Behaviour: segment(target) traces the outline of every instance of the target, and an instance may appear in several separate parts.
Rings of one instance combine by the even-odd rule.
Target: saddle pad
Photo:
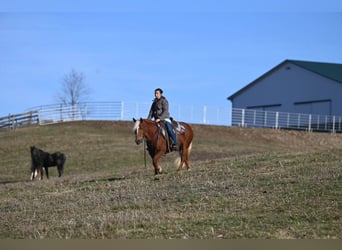
[[[178,122],[176,122],[177,126],[175,129],[176,129],[176,133],[178,134],[182,134],[185,133],[185,129],[186,130],[184,126]]]

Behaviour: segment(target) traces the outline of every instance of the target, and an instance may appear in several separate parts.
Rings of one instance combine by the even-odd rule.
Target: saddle
[[[173,143],[173,141],[171,135],[170,135],[166,126],[165,122],[161,122],[160,124],[159,122],[159,127],[160,131],[158,131],[162,134],[166,141],[167,147],[167,152],[171,152],[173,151],[171,147],[171,146]],[[170,118],[172,125],[173,130],[176,135],[183,134],[185,133],[185,127],[178,122],[176,121],[172,118]]]

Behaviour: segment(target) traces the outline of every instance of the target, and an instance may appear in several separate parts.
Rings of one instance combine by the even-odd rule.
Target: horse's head
[[[35,146],[31,146],[30,149],[31,154],[33,154],[34,153],[36,149]]]
[[[140,120],[137,120],[133,118],[134,125],[133,127],[133,131],[135,135],[135,140],[136,144],[139,144],[143,142],[144,136],[144,132],[142,126],[143,120],[141,117]]]

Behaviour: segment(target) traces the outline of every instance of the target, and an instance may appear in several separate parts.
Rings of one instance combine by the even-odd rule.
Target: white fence
[[[119,101],[117,102],[93,102],[81,103],[73,106],[61,104],[47,105],[32,108],[29,110],[37,110],[39,115],[39,124],[41,125],[68,121],[91,120],[118,120],[129,121],[133,118],[147,117],[151,104],[152,103],[136,103]],[[175,120],[184,121],[190,123],[199,124],[222,125],[230,125],[230,111],[229,107],[206,106],[182,105],[170,105],[170,113]]]
[[[337,116],[321,115],[279,112],[234,108],[230,111],[229,107],[182,105],[171,105],[170,112],[175,120],[196,124],[219,125],[249,127],[257,127],[283,129],[294,129],[314,131],[342,132],[342,116]],[[39,106],[30,109],[25,113],[0,117],[0,129],[12,129],[20,127],[39,124],[40,125],[69,121],[92,120],[116,120],[129,121],[133,118],[147,117],[151,103],[137,103],[117,101],[118,102],[93,102],[81,103],[74,106],[59,104]]]
[[[232,126],[253,127],[275,128],[290,129],[295,129],[311,131],[342,132],[342,116],[320,115],[311,114],[291,113],[258,110],[244,109],[232,108]]]

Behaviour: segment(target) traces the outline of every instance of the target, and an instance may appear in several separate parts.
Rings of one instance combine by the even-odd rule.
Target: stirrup
[[[174,143],[171,145],[171,149],[177,151],[178,149],[178,145]]]

